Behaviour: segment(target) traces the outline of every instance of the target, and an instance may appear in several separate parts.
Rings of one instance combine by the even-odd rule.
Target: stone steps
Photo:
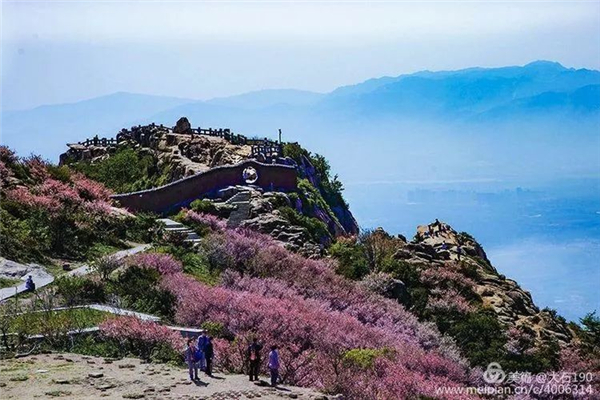
[[[201,238],[190,228],[180,223],[167,218],[164,218],[156,220],[161,223],[165,226],[165,231],[170,232],[181,234],[187,236],[184,240],[185,242],[189,242],[195,245],[201,241]]]
[[[241,225],[244,220],[248,219],[250,212],[250,203],[251,193],[248,191],[241,191],[236,194],[226,201],[226,203],[236,206],[236,210],[232,211],[227,222],[227,228],[235,228]]]

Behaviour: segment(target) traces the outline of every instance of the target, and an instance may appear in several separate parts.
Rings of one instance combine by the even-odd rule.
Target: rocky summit
[[[327,245],[332,237],[358,233],[358,226],[348,207],[332,184],[328,175],[329,166],[325,163],[319,171],[313,164],[315,160],[322,163],[324,159],[320,156],[315,158],[296,143],[285,144],[265,139],[249,139],[244,136],[234,134],[228,129],[192,129],[188,119],[183,116],[173,128],[154,124],[124,129],[113,138],[94,138],[68,146],[69,150],[60,156],[61,164],[84,170],[102,168],[113,157],[129,152],[134,153],[134,158],[147,160],[149,167],[140,178],[139,186],[131,185],[127,187],[112,186],[117,192],[135,189],[146,189],[175,182],[222,167],[239,164],[247,160],[254,160],[274,165],[292,166],[297,170],[300,181],[290,194],[267,187],[263,188],[243,181],[238,185],[228,185],[219,180],[208,191],[195,193],[192,197],[183,199],[188,206],[196,197],[214,203],[214,207],[220,210],[220,215],[230,219],[230,226],[248,226],[273,235],[276,239],[289,243],[292,248],[304,248],[315,254],[320,245]],[[306,226],[298,225],[298,214],[319,221],[325,225],[327,233],[309,234]],[[283,212],[276,210],[283,207],[287,208]]]
[[[464,271],[469,271],[466,277],[472,279],[474,283],[474,291],[481,299],[482,307],[493,310],[502,324],[509,327],[518,327],[534,331],[537,342],[542,343],[554,340],[564,344],[570,342],[572,335],[564,321],[559,319],[549,311],[540,309],[534,304],[531,294],[520,287],[516,281],[507,278],[498,272],[487,257],[486,253],[476,240],[466,233],[459,233],[446,223],[439,222],[440,229],[433,229],[433,235],[429,234],[429,225],[419,226],[414,240],[398,252],[398,257],[405,259],[409,263],[422,266],[435,265],[444,268],[455,268]]]

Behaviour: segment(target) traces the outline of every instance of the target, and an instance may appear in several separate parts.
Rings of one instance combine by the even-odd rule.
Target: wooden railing
[[[191,129],[190,136],[195,134],[221,138],[235,145],[249,145],[252,147],[251,154],[253,158],[262,155],[267,158],[274,158],[282,156],[282,148],[281,143],[269,139],[249,138],[243,135],[233,133],[229,128],[203,128],[200,127]],[[152,128],[157,127],[172,133],[174,129],[160,125],[152,124],[148,126],[137,126],[133,127],[129,130],[124,129],[118,134],[116,138],[100,138],[97,136],[77,143],[84,146],[108,146],[115,145],[123,141],[131,139],[140,142],[142,137],[147,140],[151,139],[148,135],[152,135],[152,131],[146,131],[148,127]],[[136,134],[141,130],[141,134]]]

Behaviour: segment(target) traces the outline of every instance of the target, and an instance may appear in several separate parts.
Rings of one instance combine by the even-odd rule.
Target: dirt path
[[[186,369],[160,364],[147,364],[138,359],[127,358],[115,360],[64,353],[66,354],[55,354],[37,355],[19,359],[0,360],[0,391],[2,399],[63,398],[74,399],[95,399],[99,398],[116,399],[201,399],[232,400],[256,398],[267,399],[297,398],[302,399],[324,400],[328,397],[308,389],[284,386],[277,389],[254,385],[246,376],[216,373],[214,379],[201,374],[201,383],[195,384],[189,381]],[[332,396],[328,399],[338,399]]]

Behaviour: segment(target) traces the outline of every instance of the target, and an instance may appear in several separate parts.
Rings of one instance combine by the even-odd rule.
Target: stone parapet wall
[[[204,172],[182,179],[160,187],[142,191],[122,194],[111,196],[122,206],[133,211],[144,211],[162,214],[178,208],[188,206],[193,200],[203,197],[208,197],[216,195],[218,191],[230,186],[247,184],[242,176],[245,168],[252,167],[257,171],[258,179],[253,185],[260,187],[265,190],[288,191],[297,190],[297,173],[295,167],[277,164],[265,164],[250,160],[235,165],[216,167]]]

